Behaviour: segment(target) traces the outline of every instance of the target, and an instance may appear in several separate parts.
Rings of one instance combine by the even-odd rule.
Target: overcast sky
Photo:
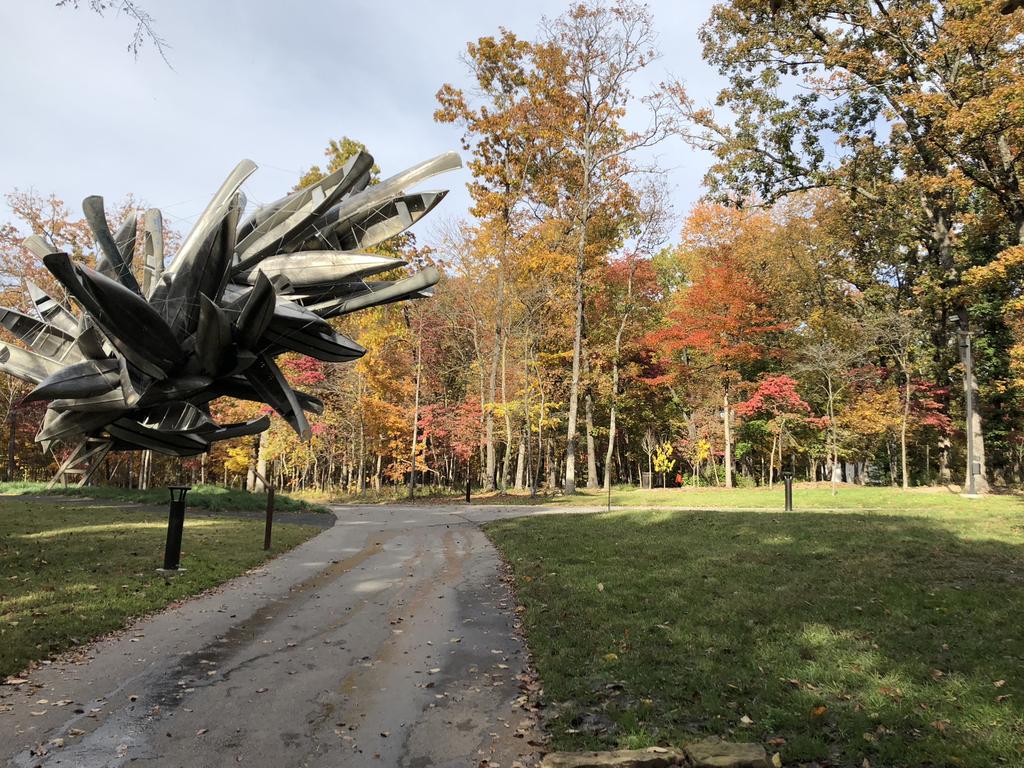
[[[246,156],[261,167],[244,186],[251,203],[274,200],[294,184],[301,169],[320,161],[328,139],[345,135],[365,142],[386,176],[433,155],[459,147],[460,129],[433,122],[434,95],[442,83],[467,84],[466,66],[459,60],[467,42],[505,28],[532,39],[543,16],[558,16],[568,4],[551,0],[433,0],[418,3],[393,0],[174,0],[139,0],[155,18],[158,31],[168,42],[169,67],[150,46],[135,59],[125,50],[134,28],[127,19],[54,6],[53,0],[3,0],[0,4],[2,94],[6,117],[0,123],[0,192],[29,189],[58,195],[78,214],[82,197],[99,193],[113,203],[131,193],[149,205],[160,207],[173,226],[186,231],[234,164]],[[655,0],[651,4],[663,56],[650,67],[649,82],[635,82],[638,94],[669,74],[682,78],[697,101],[710,103],[720,84],[716,74],[701,61],[697,33],[713,0]],[[675,141],[659,147],[660,162],[669,170],[676,214],[683,214],[698,197],[707,159]],[[467,215],[466,170],[428,181],[428,187],[450,187],[452,193],[431,218],[459,218]],[[433,240],[426,220],[415,230],[423,243]]]

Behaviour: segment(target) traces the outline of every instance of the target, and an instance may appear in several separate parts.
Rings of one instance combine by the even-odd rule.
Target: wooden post
[[[266,490],[267,496],[264,539],[263,548],[265,552],[271,548],[273,518],[275,490],[274,485],[264,476],[258,470],[253,469],[254,474],[263,484]],[[273,471],[268,474],[273,474]]]
[[[271,548],[271,542],[273,518],[274,506],[274,499],[275,491],[273,485],[267,484],[267,498],[264,543],[263,549],[266,551]]]

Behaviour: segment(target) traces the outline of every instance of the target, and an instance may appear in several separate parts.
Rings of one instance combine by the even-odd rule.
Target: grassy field
[[[86,507],[18,498],[1,498],[0,503],[0,678],[21,671],[31,661],[45,659],[91,638],[122,627],[129,618],[157,610],[178,599],[203,591],[243,572],[267,558],[262,549],[263,522],[227,517],[186,518],[182,558],[184,572],[166,578],[154,570],[161,565],[167,519],[150,514],[99,505]],[[274,526],[274,554],[294,546],[318,532],[319,528],[279,523]]]
[[[44,495],[55,496],[84,497],[101,500],[128,501],[166,506],[169,498],[168,490],[163,487],[143,491],[109,486],[95,486],[46,489],[46,483],[30,482],[0,482],[0,496]],[[202,509],[214,512],[229,511],[264,511],[266,506],[266,494],[254,493],[212,485],[197,485],[188,492],[186,499],[188,507]],[[275,496],[275,509],[284,512],[328,512],[324,506],[301,499],[297,499],[278,492]]]
[[[530,644],[549,699],[554,747],[563,749],[679,743],[707,733],[763,744],[787,765],[874,766],[1024,766],[1024,516],[1018,499],[1003,497],[982,503],[955,497],[942,509],[920,505],[901,511],[884,495],[864,491],[839,496],[856,497],[885,512],[620,512],[582,516],[543,516],[492,523],[487,530],[512,566]]]
[[[889,487],[867,487],[841,484],[834,495],[828,483],[796,483],[794,487],[794,507],[796,511],[841,510],[904,511],[1024,511],[1024,494],[993,494],[978,498],[967,498],[941,487],[914,488],[907,491]],[[666,508],[781,511],[784,506],[784,493],[781,484],[773,488],[763,487],[726,489],[722,488],[678,488],[642,490],[633,486],[614,486],[611,495],[611,506],[631,509]],[[602,490],[578,489],[576,494],[568,497],[560,494],[540,494],[531,498],[528,493],[473,493],[473,503],[510,505],[585,506],[604,507],[608,502],[608,495]],[[425,503],[452,503],[462,497],[434,496],[421,499]]]

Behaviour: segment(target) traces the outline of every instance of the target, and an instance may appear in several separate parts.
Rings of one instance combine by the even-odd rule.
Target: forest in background
[[[343,494],[397,487],[462,487],[468,478],[483,489],[562,490],[622,483],[725,486],[773,484],[785,470],[807,480],[911,486],[964,482],[967,469],[966,394],[971,392],[978,490],[1024,482],[1024,188],[1024,11],[1009,12],[993,0],[733,0],[717,5],[700,32],[705,57],[729,82],[713,106],[694,104],[681,83],[668,81],[647,94],[633,90],[658,59],[657,20],[633,0],[588,0],[541,24],[531,40],[502,29],[468,44],[464,56],[473,88],[439,87],[435,119],[461,127],[473,201],[468,216],[447,226],[429,249],[408,233],[387,244],[388,252],[445,272],[432,299],[374,309],[333,322],[371,351],[357,363],[340,365],[294,356],[281,364],[291,382],[325,401],[305,444],[278,418],[262,437],[229,442],[194,460],[127,454],[108,457],[107,481],[145,487],[179,479],[257,487],[256,469],[284,488]],[[63,295],[40,263],[19,244],[34,231],[88,264],[96,257],[86,223],[54,197],[16,190],[6,197],[15,219],[0,228],[3,304],[24,310],[24,280]],[[0,405],[7,427],[4,470],[9,479],[48,479],[56,464],[33,443],[43,404],[19,405],[25,386],[4,375]],[[679,218],[656,160],[659,143],[681,141],[713,155],[704,200]],[[330,141],[323,162],[295,181],[300,187],[341,166],[362,144],[353,137]],[[211,404],[218,422],[250,418],[258,406],[226,400]],[[112,228],[144,207],[130,198],[111,210]],[[168,232],[167,256],[183,233]],[[965,366],[969,340],[974,375]]]

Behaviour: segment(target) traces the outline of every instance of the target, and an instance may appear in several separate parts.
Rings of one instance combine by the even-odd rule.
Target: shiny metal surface
[[[333,363],[359,359],[367,350],[328,325],[329,318],[392,302],[427,297],[442,275],[432,267],[399,279],[365,282],[366,277],[405,269],[404,261],[363,251],[405,231],[444,198],[445,191],[414,192],[407,188],[432,176],[462,166],[456,153],[441,154],[374,185],[369,185],[373,157],[362,151],[337,171],[244,217],[245,197],[240,188],[257,166],[245,159],[232,170],[165,268],[163,218],[158,208],[131,215],[111,233],[100,196],[87,197],[82,206],[98,247],[96,270],[75,262],[37,234],[23,243],[46,266],[77,306],[78,314],[31,283],[26,286],[38,317],[0,307],[0,324],[30,349],[0,343],[0,370],[37,385],[26,400],[47,400],[49,406],[36,440],[49,450],[61,441],[96,456],[96,445],[115,450],[152,450],[179,457],[204,452],[213,442],[257,433],[269,428],[269,418],[218,426],[210,416],[208,403],[221,396],[259,401],[271,407],[305,440],[312,432],[304,412],[322,413],[323,405],[315,396],[293,390],[273,358],[290,351]]]

